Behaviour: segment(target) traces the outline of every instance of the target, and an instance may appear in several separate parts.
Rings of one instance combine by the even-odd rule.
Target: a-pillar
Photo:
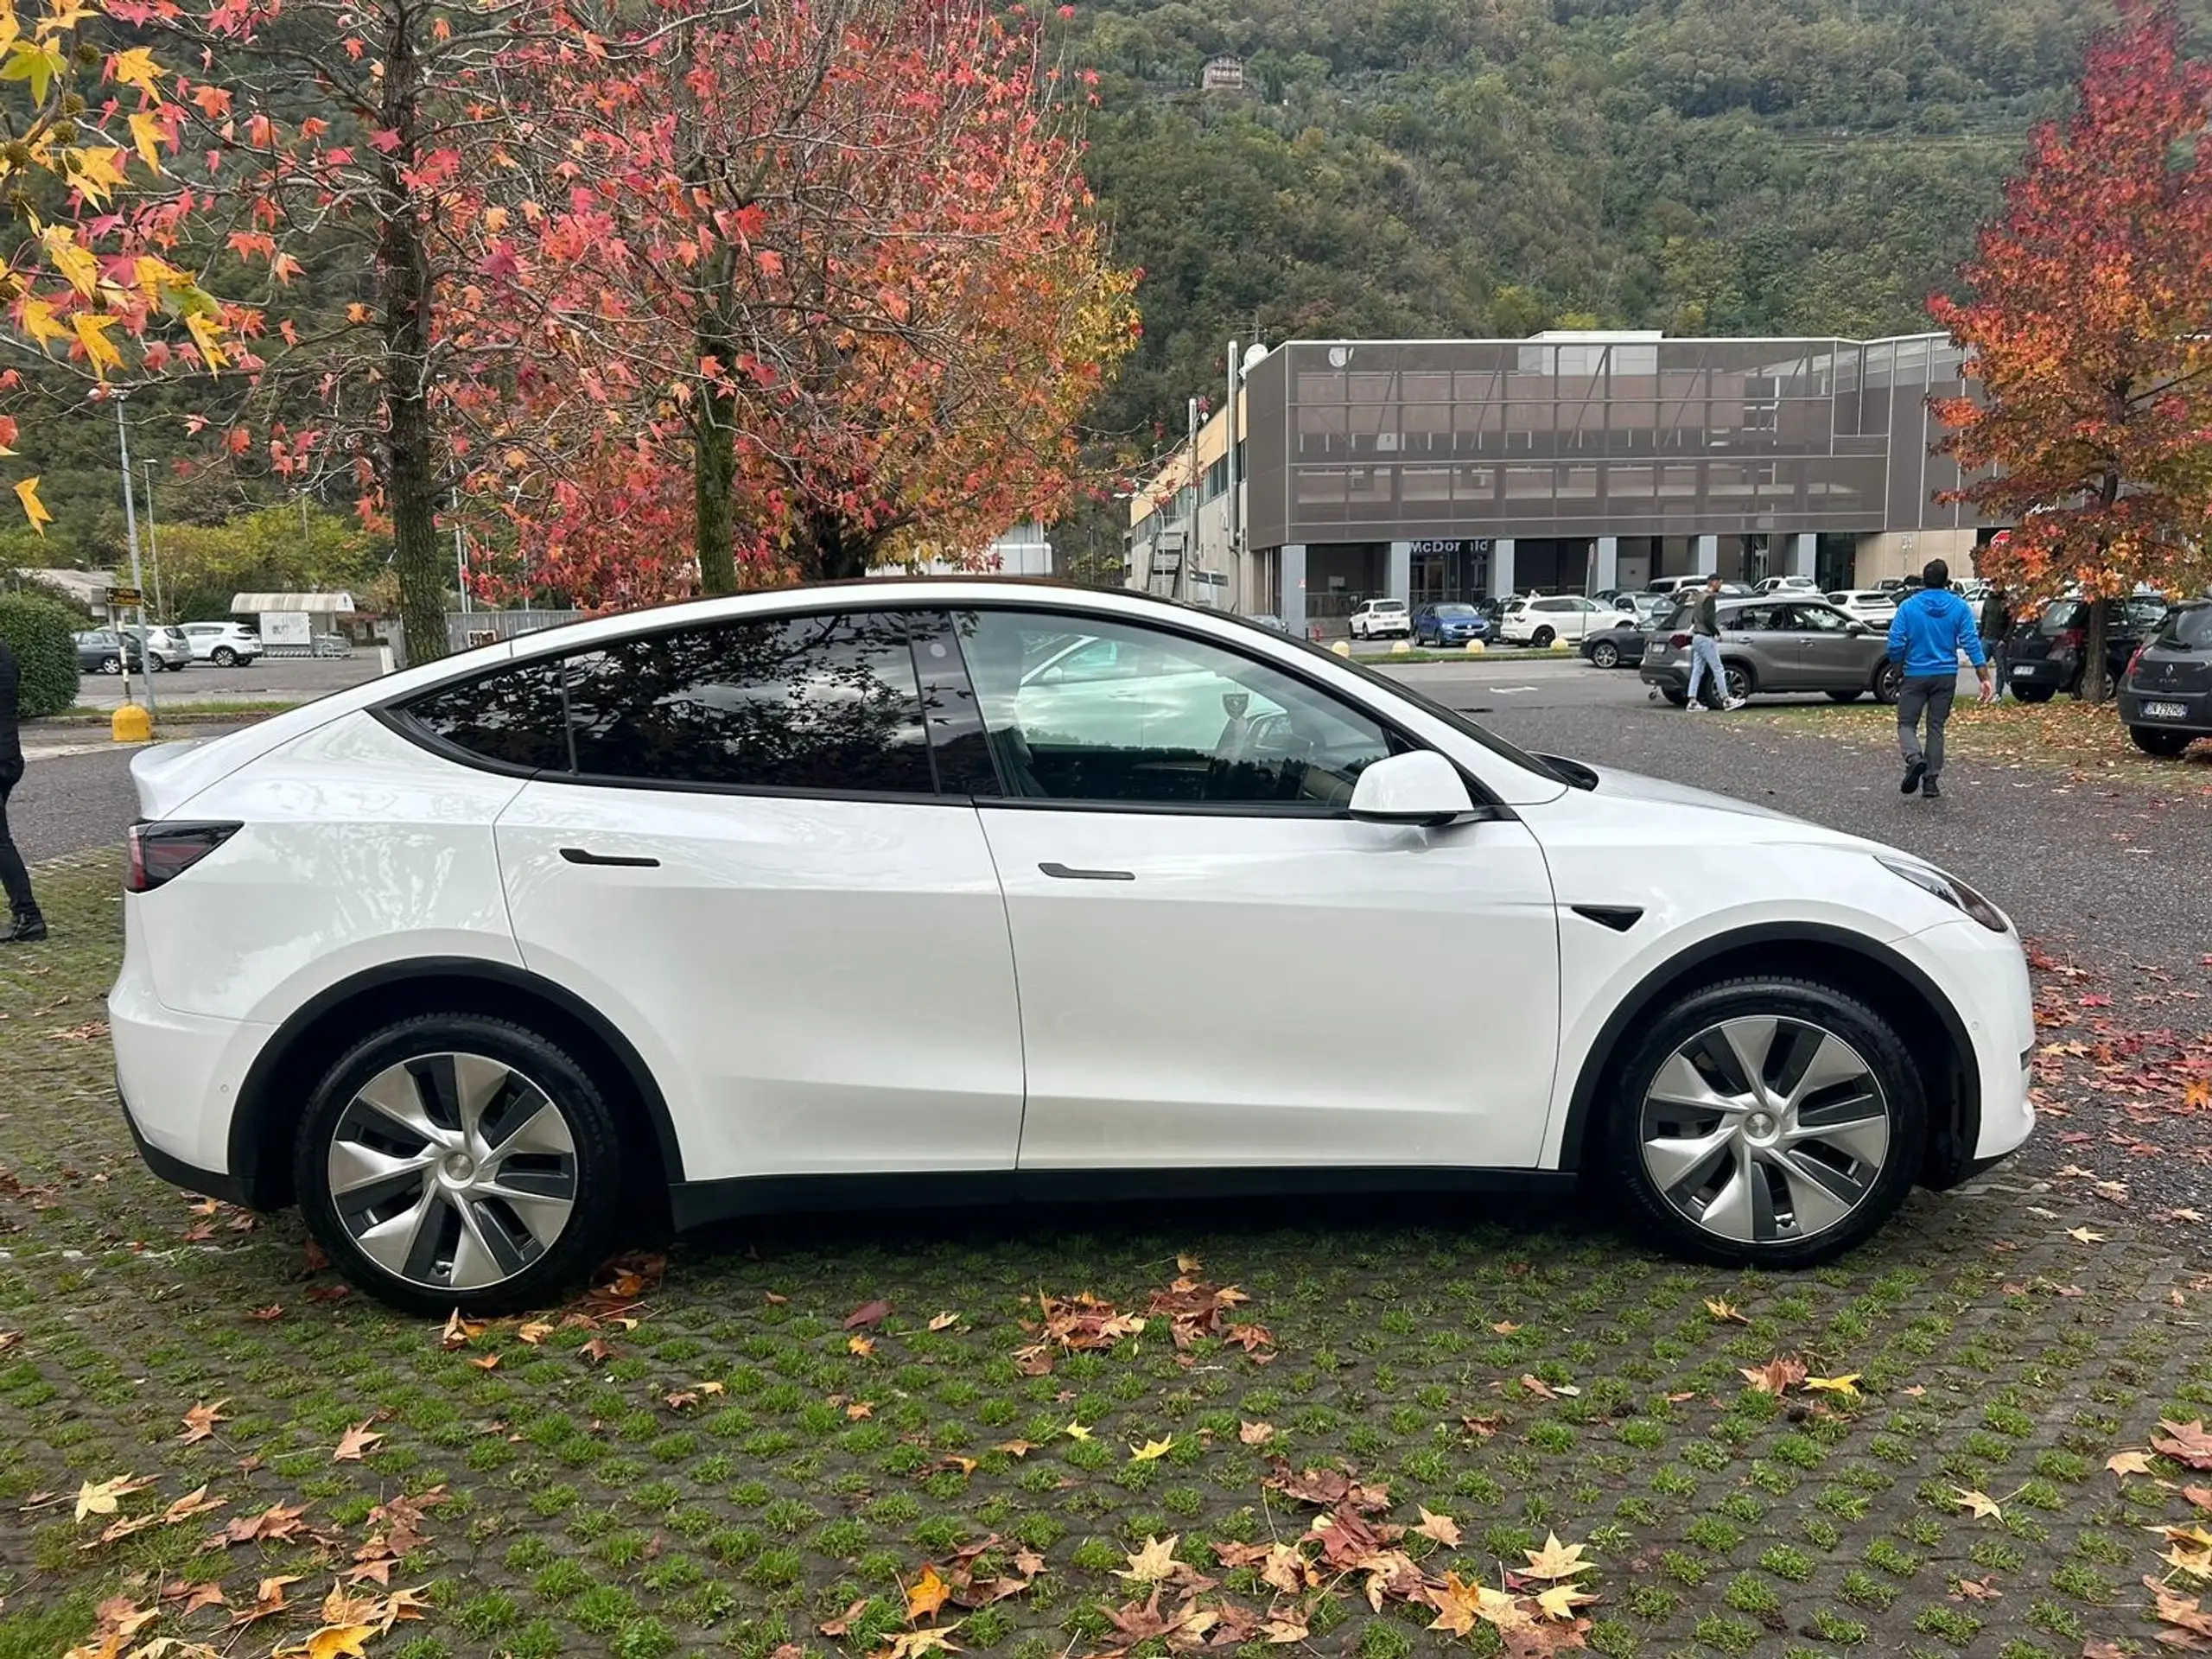
[[[1618,587],[1618,545],[1617,537],[1599,537],[1595,541],[1595,556],[1592,593],[1608,591]]]
[[[1515,575],[1514,542],[1511,538],[1499,538],[1493,541],[1490,566],[1489,596],[1495,600],[1513,597]]]
[[[1801,533],[1791,536],[1787,569],[1782,574],[1811,579],[1816,576],[1817,545],[1818,537],[1815,534]]]
[[[1410,603],[1412,543],[1401,541],[1389,543],[1384,595]]]
[[[1306,630],[1306,548],[1303,543],[1282,546],[1278,554],[1279,613],[1288,632],[1294,637],[1303,638]]]
[[[1709,575],[1717,573],[1719,567],[1719,538],[1717,535],[1700,535],[1694,538],[1693,575]]]

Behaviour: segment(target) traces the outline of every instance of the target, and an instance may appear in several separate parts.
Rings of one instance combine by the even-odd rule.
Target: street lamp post
[[[127,391],[111,388],[105,393],[115,404],[118,427],[122,488],[126,519],[126,535],[131,565],[133,588],[139,594],[138,613],[141,632],[141,668],[149,722],[156,716],[156,704],[153,682],[153,654],[144,594],[133,480],[124,404]]]
[[[148,548],[151,562],[156,615],[165,617],[168,614],[163,589],[155,514],[154,472],[156,463],[153,459],[143,459],[141,463],[144,472],[145,513]]]

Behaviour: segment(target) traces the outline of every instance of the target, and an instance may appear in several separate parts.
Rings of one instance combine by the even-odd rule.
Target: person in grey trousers
[[[6,810],[7,800],[25,771],[19,732],[20,669],[17,659],[4,639],[0,639],[0,889],[3,887],[10,907],[9,924],[0,930],[0,944],[31,943],[47,938],[47,927],[33,893],[28,870],[10,832]]]
[[[1941,797],[1940,777],[1944,765],[1944,734],[1955,695],[1961,650],[1978,671],[1983,703],[1996,700],[1993,677],[1973,608],[1949,588],[1948,565],[1939,558],[1924,566],[1922,589],[1900,603],[1889,634],[1887,655],[1904,666],[1897,712],[1899,746],[1905,768],[1899,789],[1932,800]],[[1924,748],[1919,734],[1923,717],[1927,727]]]

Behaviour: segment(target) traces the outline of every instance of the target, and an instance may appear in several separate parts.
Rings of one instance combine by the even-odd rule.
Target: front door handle
[[[1134,872],[1121,870],[1072,868],[1058,862],[1043,862],[1039,865],[1039,871],[1048,877],[1065,880],[1115,881],[1133,881],[1136,879]]]
[[[565,861],[575,865],[597,867],[636,868],[659,868],[660,861],[654,857],[601,855],[580,848],[568,847],[560,849],[560,855]]]

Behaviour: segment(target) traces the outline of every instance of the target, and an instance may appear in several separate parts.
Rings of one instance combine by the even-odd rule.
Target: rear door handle
[[[1134,872],[1121,870],[1072,868],[1058,862],[1043,862],[1039,865],[1039,871],[1048,877],[1063,880],[1114,881],[1133,881],[1136,879]]]
[[[572,864],[582,866],[628,868],[659,868],[660,861],[654,857],[601,855],[584,849],[569,847],[560,849],[561,858]]]

